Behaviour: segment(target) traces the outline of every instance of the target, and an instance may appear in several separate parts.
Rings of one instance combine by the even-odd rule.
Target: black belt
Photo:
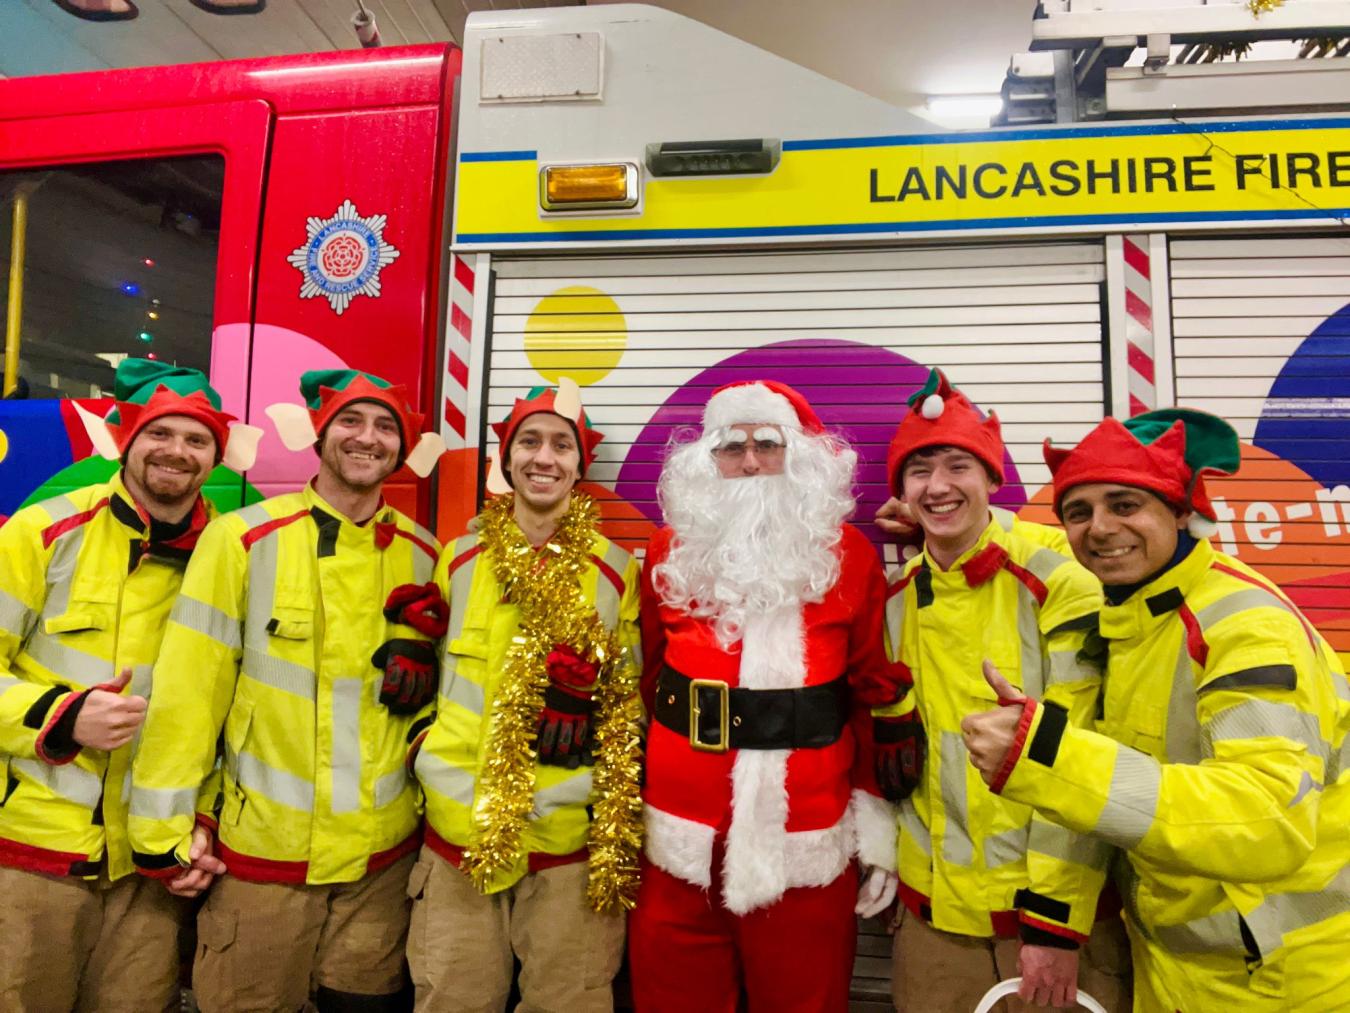
[[[821,748],[837,742],[847,721],[848,691],[846,679],[842,676],[826,684],[792,689],[762,689],[732,688],[720,680],[692,679],[665,665],[658,684],[655,709],[655,720],[678,734],[687,735],[694,750],[723,753],[729,749],[774,749]]]

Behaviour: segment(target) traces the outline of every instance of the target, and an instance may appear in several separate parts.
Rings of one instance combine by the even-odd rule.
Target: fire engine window
[[[217,155],[189,157],[113,162],[21,171],[0,171],[0,324],[6,332],[5,350],[17,347],[20,383],[16,395],[35,398],[111,396],[115,366],[124,358],[144,356],[205,370],[209,367],[213,301],[225,159]],[[10,292],[20,292],[21,308],[16,335],[10,311]],[[22,256],[15,256],[15,224],[19,224]]]

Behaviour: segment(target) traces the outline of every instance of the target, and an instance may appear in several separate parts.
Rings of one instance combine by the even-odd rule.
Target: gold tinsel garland
[[[594,722],[593,817],[589,833],[589,901],[594,910],[613,913],[632,906],[636,893],[641,832],[639,708],[635,664],[580,591],[580,579],[589,566],[598,515],[591,498],[575,493],[552,538],[537,552],[514,521],[512,494],[495,497],[481,515],[480,538],[505,597],[520,609],[520,626],[505,660],[473,816],[475,835],[463,858],[463,868],[483,890],[495,875],[513,868],[521,856],[523,831],[534,806],[536,755],[533,746],[547,682],[546,661],[555,644],[567,644],[598,667]]]
[[[1283,5],[1284,0],[1248,0],[1247,7],[1254,17],[1258,17],[1262,14],[1275,9]]]

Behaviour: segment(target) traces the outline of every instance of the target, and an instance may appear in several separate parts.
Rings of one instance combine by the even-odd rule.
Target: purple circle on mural
[[[665,451],[672,434],[684,428],[699,428],[703,407],[714,389],[728,383],[770,378],[793,386],[807,398],[827,428],[845,437],[860,455],[855,490],[859,504],[854,520],[875,544],[885,540],[870,521],[887,497],[886,456],[890,440],[906,409],[905,399],[926,381],[930,369],[890,350],[849,341],[826,339],[804,339],[771,344],[737,353],[698,374],[676,390],[661,404],[630,449],[616,481],[616,492],[653,521],[661,522],[655,489]],[[1011,458],[1005,451],[1006,484],[992,497],[993,502],[1015,510],[1026,502],[1026,494]]]

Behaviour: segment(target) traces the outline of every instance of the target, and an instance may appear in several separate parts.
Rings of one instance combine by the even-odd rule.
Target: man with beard
[[[876,914],[894,900],[895,822],[872,783],[868,707],[891,703],[901,692],[885,659],[881,633],[883,581],[876,552],[857,529],[843,522],[855,508],[851,490],[856,455],[828,433],[800,393],[775,381],[732,384],[715,391],[704,412],[702,437],[673,450],[660,477],[659,496],[667,525],[651,539],[642,577],[643,696],[651,716],[645,793],[647,838],[641,888],[629,929],[635,1003],[642,1013],[696,1009],[704,1013],[733,1013],[743,989],[753,1011],[842,1012],[847,1006],[858,913]],[[861,891],[855,857],[864,865]]]
[[[1009,1000],[1009,1007],[1074,1005],[1077,983],[1113,1011],[1130,1005],[1120,975],[1104,973],[1092,959],[1118,970],[1124,950],[1118,919],[1093,928],[1110,849],[1076,837],[984,792],[964,756],[958,729],[972,699],[989,694],[978,667],[984,656],[996,657],[1013,680],[1046,696],[1081,726],[1091,721],[1100,690],[1099,666],[1080,652],[1101,606],[1101,587],[1088,571],[1048,546],[1047,529],[1020,521],[988,502],[1003,482],[1005,450],[997,415],[982,416],[939,370],[932,370],[928,382],[914,394],[891,443],[887,466],[892,490],[923,530],[922,550],[890,578],[886,612],[892,657],[912,678],[914,689],[879,726],[876,738],[924,753],[911,778],[881,774],[883,793],[901,803],[898,866],[903,909],[894,943],[893,997],[900,1010],[967,1013],[998,980],[1021,975],[1021,1001]]]
[[[986,659],[983,670],[998,708],[965,717],[961,730],[972,761],[995,794],[1033,808],[1046,819],[1124,850],[1118,867],[1132,947],[1137,1010],[1330,1013],[1350,1008],[1350,777],[1346,735],[1350,722],[1350,691],[1336,654],[1280,589],[1245,564],[1212,548],[1217,516],[1203,480],[1206,472],[1232,474],[1241,463],[1237,435],[1225,421],[1198,411],[1167,408],[1121,421],[1108,417],[1070,451],[1044,445],[1055,501],[1076,557],[1106,586],[1099,631],[1107,653],[1104,701],[1093,730],[1066,723],[1062,709],[1005,679]]]
[[[124,787],[135,736],[145,715],[150,673],[186,563],[213,511],[199,491],[230,445],[230,465],[246,468],[256,444],[245,426],[231,431],[219,397],[199,371],[130,358],[115,373],[115,409],[106,422],[90,414],[86,422],[97,450],[122,462],[113,478],[19,510],[0,530],[0,837],[0,1008],[20,1010],[167,1010],[178,1005],[178,932],[184,908],[160,886],[134,876],[127,836],[128,801]],[[191,856],[197,871],[180,870],[167,883],[171,892],[191,896],[220,866],[207,850]]]
[[[403,766],[412,717],[435,695],[435,641],[445,628],[445,604],[430,581],[439,547],[431,535],[382,500],[382,483],[403,462],[422,475],[439,454],[434,436],[413,447],[424,418],[410,409],[406,389],[354,370],[327,370],[304,373],[300,389],[308,408],[268,409],[287,446],[312,445],[319,455],[319,474],[304,488],[225,515],[207,527],[183,582],[154,672],[155,687],[133,773],[130,834],[136,865],[146,876],[174,877],[212,842],[230,874],[215,884],[199,916],[194,988],[205,1011],[294,1010],[306,1005],[314,982],[319,1011],[398,1010],[409,905],[405,891],[418,840],[418,798]],[[217,768],[217,741],[223,741],[223,764]]]
[[[521,1010],[605,1013],[614,1007],[611,983],[623,956],[624,908],[632,904],[641,821],[639,794],[641,710],[637,690],[638,563],[597,531],[598,511],[592,499],[574,491],[602,437],[590,427],[575,383],[564,380],[557,389],[537,388],[515,401],[509,417],[494,426],[502,448],[488,484],[493,496],[474,530],[444,552],[436,576],[451,605],[436,710],[415,725],[414,770],[426,798],[426,841],[408,891],[415,899],[408,952],[420,1013],[499,1013],[507,1007],[514,960],[520,963]]]

